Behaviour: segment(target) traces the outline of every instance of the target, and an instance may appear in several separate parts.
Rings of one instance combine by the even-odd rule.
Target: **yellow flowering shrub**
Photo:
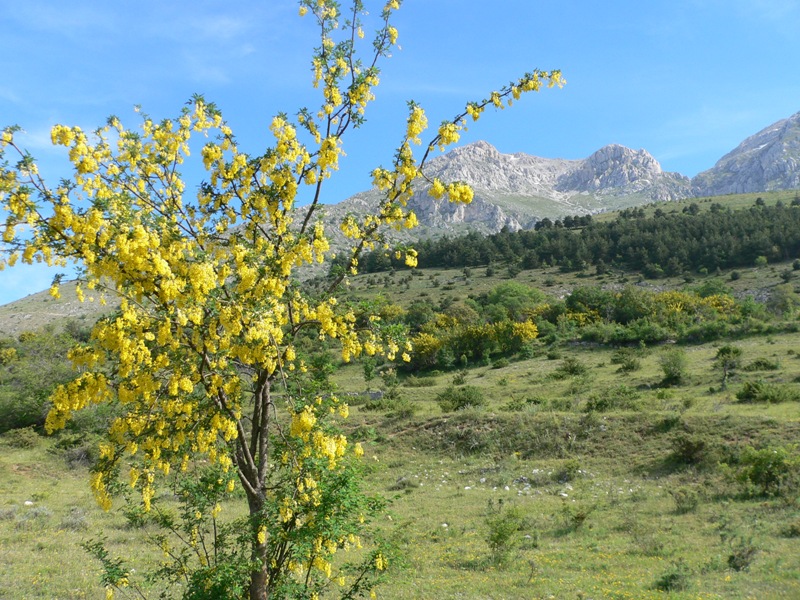
[[[19,262],[64,265],[70,260],[80,264],[81,300],[87,289],[119,298],[119,309],[97,322],[89,342],[69,354],[81,374],[54,392],[46,426],[51,432],[64,427],[74,412],[94,403],[118,404],[90,483],[98,503],[107,510],[114,500],[117,478],[124,466],[126,488],[136,490],[144,512],[159,502],[159,487],[169,486],[186,507],[182,524],[170,531],[188,547],[180,553],[163,541],[165,556],[174,558],[173,573],[191,573],[190,584],[207,595],[234,585],[249,590],[249,598],[310,597],[334,579],[345,595],[370,589],[365,574],[383,571],[389,562],[378,550],[354,573],[337,568],[336,551],[360,545],[358,534],[368,504],[358,491],[353,461],[364,453],[360,445],[351,445],[334,424],[348,409],[312,378],[294,342],[303,336],[338,342],[343,360],[379,353],[409,360],[410,344],[372,318],[365,328],[348,308],[337,303],[332,291],[357,269],[359,253],[383,243],[387,228],[415,228],[418,218],[407,206],[416,186],[430,186],[432,196],[469,204],[473,192],[465,183],[428,180],[424,170],[431,151],[457,142],[467,114],[475,119],[489,103],[498,106],[523,92],[561,83],[559,71],[531,73],[441,125],[418,158],[412,150],[428,126],[423,108],[411,102],[405,132],[390,168],[374,170],[374,183],[385,195],[373,214],[349,216],[337,225],[350,242],[347,269],[332,281],[329,295],[308,295],[296,281],[296,269],[332,259],[325,224],[319,215],[324,182],[339,169],[345,136],[362,121],[379,77],[378,63],[397,42],[398,32],[389,21],[401,2],[390,0],[379,12],[380,27],[372,44],[361,50],[365,2],[354,0],[344,12],[333,0],[300,0],[300,16],[313,20],[322,37],[312,59],[313,81],[321,96],[318,110],[302,109],[293,120],[283,113],[271,120],[269,142],[261,154],[244,153],[217,106],[196,95],[175,118],[156,121],[144,114],[138,127],[128,128],[116,116],[92,133],[60,124],[51,129],[52,143],[64,148],[72,165],[72,178],[52,188],[39,173],[34,160],[15,142],[16,127],[5,128],[0,139],[0,201],[4,214],[0,269]],[[249,514],[233,531],[216,526],[224,504],[241,485]],[[206,172],[199,187],[182,179],[182,166],[194,158]],[[403,249],[405,264],[415,267],[418,253]],[[218,543],[212,560],[199,550]],[[301,194],[310,200],[300,212],[294,210]],[[535,331],[514,332],[527,339]],[[111,582],[119,588],[126,575]]]

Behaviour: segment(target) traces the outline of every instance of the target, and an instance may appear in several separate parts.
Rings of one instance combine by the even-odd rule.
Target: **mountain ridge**
[[[652,202],[663,202],[698,197],[800,188],[800,111],[759,131],[721,158],[714,166],[691,179],[679,173],[664,171],[658,161],[645,149],[634,150],[618,144],[608,144],[583,159],[544,158],[523,153],[503,154],[486,141],[478,141],[456,148],[431,160],[426,170],[427,177],[437,177],[444,181],[464,181],[473,187],[476,195],[470,208],[431,199],[427,193],[428,185],[421,185],[408,204],[417,214],[421,227],[418,237],[470,229],[492,234],[504,228],[515,230],[532,228],[541,219],[593,213],[626,208]],[[353,212],[378,202],[379,192],[369,189],[328,208],[331,216]]]

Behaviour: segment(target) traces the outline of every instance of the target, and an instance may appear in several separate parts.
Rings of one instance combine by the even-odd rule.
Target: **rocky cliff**
[[[703,196],[756,192],[800,188],[800,111],[789,118],[779,121],[746,139],[733,150],[721,158],[714,167],[697,175],[692,181],[694,195]]]
[[[619,145],[608,145],[583,160],[549,159],[520,153],[504,154],[485,141],[479,141],[453,150],[432,160],[426,170],[429,177],[437,177],[445,181],[465,181],[474,188],[475,198],[469,207],[434,201],[427,195],[427,186],[422,185],[410,202],[423,227],[438,231],[476,229],[486,233],[496,232],[505,227],[514,230],[531,227],[543,217],[555,218],[641,204],[647,202],[679,199],[691,195],[690,180],[682,175],[664,172],[658,162],[644,150],[635,151]],[[331,215],[341,212],[361,212],[370,203],[378,202],[376,192],[370,191],[355,195],[331,211]]]
[[[677,173],[664,172],[655,158],[643,149],[635,151],[620,145],[613,144],[602,148],[583,161],[578,161],[579,166],[561,176],[556,185],[556,190],[571,192],[584,192],[616,196],[641,195],[654,201],[666,201],[684,198],[691,195],[690,179]]]

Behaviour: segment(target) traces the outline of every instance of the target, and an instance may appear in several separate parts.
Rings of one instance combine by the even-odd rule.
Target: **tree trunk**
[[[267,541],[260,543],[258,539],[258,527],[254,525],[252,533],[252,555],[258,565],[250,574],[249,600],[269,600],[268,579],[267,548]],[[263,506],[263,500],[256,497],[252,497],[248,493],[248,502],[251,516],[259,514]]]

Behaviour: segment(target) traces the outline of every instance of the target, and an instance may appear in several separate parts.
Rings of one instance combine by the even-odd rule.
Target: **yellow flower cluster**
[[[427,129],[427,118],[424,111],[421,107],[414,105],[407,121],[407,127],[406,138],[414,143],[421,144],[420,134]]]
[[[455,123],[451,122],[446,122],[439,126],[438,135],[438,142],[440,150],[444,150],[446,146],[459,142],[461,127]]]

